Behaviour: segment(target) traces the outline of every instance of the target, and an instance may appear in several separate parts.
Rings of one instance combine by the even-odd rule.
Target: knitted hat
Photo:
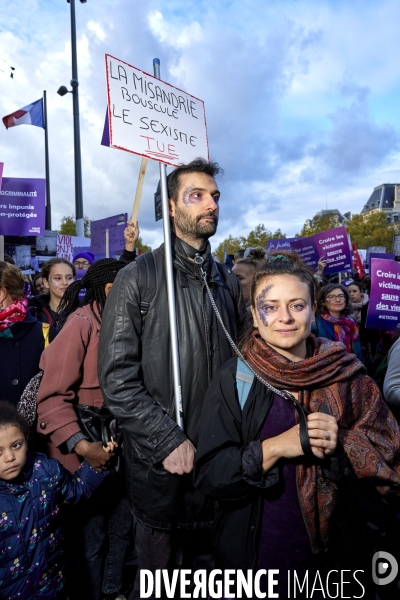
[[[93,253],[89,251],[84,251],[86,252],[80,252],[76,254],[73,258],[72,262],[80,258],[86,260],[92,264],[95,262],[95,257]]]

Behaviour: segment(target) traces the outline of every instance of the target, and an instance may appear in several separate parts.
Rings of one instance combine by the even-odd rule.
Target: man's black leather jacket
[[[127,468],[128,490],[135,516],[140,520],[154,527],[167,528],[178,526],[202,526],[212,519],[212,504],[199,492],[193,489],[192,474],[182,476],[169,474],[162,466],[162,460],[188,437],[196,447],[203,399],[211,380],[218,368],[233,356],[233,351],[213,311],[210,300],[196,265],[188,257],[179,239],[173,237],[173,254],[182,393],[185,433],[175,424],[171,351],[164,250],[164,245],[153,252],[155,266],[156,292],[144,319],[140,311],[141,294],[138,284],[138,267],[135,261],[120,271],[107,299],[101,327],[99,354],[99,378],[106,404],[119,421],[124,431],[124,450]],[[233,338],[246,317],[239,281],[224,265],[216,264],[212,257],[209,243],[203,257],[208,281],[224,323]]]

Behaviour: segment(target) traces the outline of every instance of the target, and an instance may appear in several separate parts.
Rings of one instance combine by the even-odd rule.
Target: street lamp
[[[79,108],[78,88],[79,84],[78,79],[76,43],[75,0],[66,0],[70,4],[71,26],[72,71],[72,78],[70,82],[72,89],[70,92],[64,85],[60,87],[57,92],[61,97],[68,93],[72,93],[73,99],[74,135],[74,154],[75,176],[75,205],[76,227],[76,235],[80,237],[84,237],[84,216],[83,205],[82,182],[81,152],[80,141]],[[85,3],[88,0],[80,0],[81,3]]]

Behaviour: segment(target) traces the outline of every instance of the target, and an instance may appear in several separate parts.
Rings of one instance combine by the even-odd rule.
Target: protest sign
[[[371,281],[371,290],[366,324],[366,328],[389,330],[396,330],[400,320],[400,263],[391,260],[378,258],[372,258],[370,267]]]
[[[304,239],[304,238],[299,237],[295,237],[293,238],[288,238],[276,239],[268,240],[266,244],[266,249],[269,251],[279,250],[279,249],[291,251],[291,242],[292,242]]]
[[[318,263],[319,257],[313,237],[309,237],[311,238],[298,239],[290,243],[290,248],[299,254],[299,255],[303,260],[311,269],[316,271],[318,267]]]
[[[367,250],[367,254],[366,263],[368,265],[370,265],[370,255],[371,253],[378,254],[386,254],[386,247],[380,246],[368,246],[366,250]]]
[[[55,257],[57,252],[57,231],[46,230],[43,235],[36,237],[36,256],[44,256],[48,258]]]
[[[57,248],[56,253],[58,257],[64,258],[72,262],[74,255],[81,251],[89,250],[91,243],[90,238],[76,236],[72,236],[63,234],[57,234]]]
[[[323,256],[327,263],[323,274],[327,275],[352,269],[352,251],[349,245],[346,229],[343,225],[314,235],[313,238],[320,258]]]
[[[209,159],[208,143],[205,116],[204,103],[197,98],[181,90],[110,55],[105,54],[106,70],[110,146],[138,154],[157,161],[176,166],[182,163],[187,163],[198,157]],[[103,132],[102,144],[106,144],[106,136]]]
[[[31,273],[32,270],[31,265],[31,245],[23,245],[5,244],[4,247],[5,254],[8,254],[14,261],[16,265],[20,268],[23,273]]]
[[[45,191],[46,183],[45,179],[11,178],[2,178],[2,187],[0,191],[0,235],[10,235],[18,236],[41,235],[45,231]]]
[[[106,231],[108,228],[109,234],[109,247],[110,257],[119,256],[123,252],[125,244],[124,231],[128,217],[126,213],[91,222],[91,240],[90,249],[95,255],[97,259],[106,257]]]

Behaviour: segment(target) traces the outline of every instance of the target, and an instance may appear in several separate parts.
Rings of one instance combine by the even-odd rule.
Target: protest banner
[[[109,234],[109,256],[112,257],[120,256],[124,249],[125,244],[124,231],[128,217],[127,213],[123,214],[120,214],[103,219],[91,221],[91,236],[90,249],[97,259],[106,257],[106,231],[108,228]]]
[[[9,255],[13,259],[15,263],[21,270],[25,274],[29,274],[32,272],[31,245],[19,245],[9,244],[5,243],[4,248],[4,252]]]
[[[347,271],[352,269],[352,251],[349,245],[346,229],[343,225],[317,234],[312,235],[316,248],[320,258],[324,257],[327,263],[325,268],[323,274],[326,275]]]
[[[268,240],[266,243],[266,247],[267,251],[272,251],[281,249],[290,251],[291,249],[291,242],[292,242],[304,239],[305,238],[299,237],[295,237],[293,238],[285,238]]]
[[[400,322],[400,263],[383,258],[372,258],[370,267],[371,283],[371,290],[366,323],[366,328],[374,329],[395,330]]]
[[[83,237],[77,236],[73,236],[62,234],[57,234],[57,248],[56,253],[57,257],[64,258],[72,262],[74,255],[82,251],[89,250],[91,243],[90,238]]]
[[[141,155],[145,157],[175,166],[181,163],[187,163],[197,157],[209,158],[204,103],[197,98],[113,56],[105,54],[108,103],[109,132],[110,146]]]
[[[386,247],[380,246],[368,246],[366,250],[367,250],[367,252],[366,263],[368,267],[370,264],[370,255],[371,253],[378,254],[386,254]]]
[[[44,235],[38,236],[36,238],[36,255],[39,259],[39,263],[42,264],[44,262],[57,255],[57,231],[45,230]]]
[[[15,178],[8,178],[2,177],[2,187],[0,191],[0,235],[20,236],[39,235],[43,234],[45,229],[45,194],[46,184],[45,179]]]
[[[299,255],[303,260],[311,269],[315,271],[318,269],[318,265],[319,255],[316,248],[315,241],[312,236],[311,238],[298,239],[290,243],[290,248],[299,254]]]

